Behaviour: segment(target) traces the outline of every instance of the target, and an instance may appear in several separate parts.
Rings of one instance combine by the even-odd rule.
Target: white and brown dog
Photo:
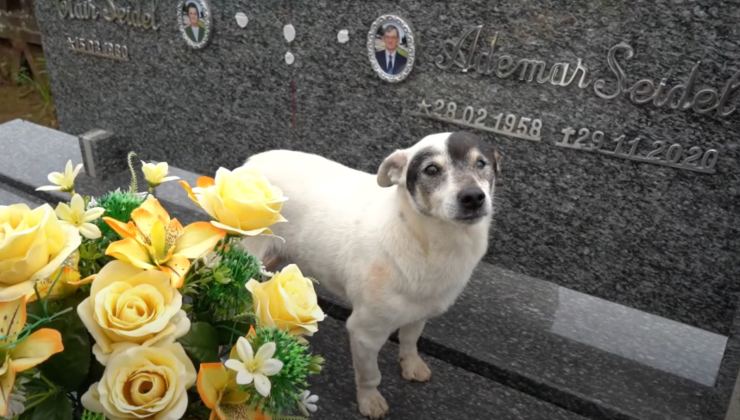
[[[349,168],[316,155],[282,150],[271,151],[252,156],[246,164],[258,168],[290,198],[282,208],[288,223],[273,226],[275,234],[284,238],[285,242],[272,240],[258,252],[262,258],[278,257],[284,263],[297,263],[306,274],[318,280],[326,289],[351,303],[353,311],[347,322],[350,337],[359,409],[362,414],[374,418],[382,417],[389,407],[378,389],[381,377],[377,362],[378,352],[391,333],[399,329],[401,375],[407,380],[428,381],[432,373],[417,352],[417,342],[427,319],[442,314],[453,303],[468,281],[473,270],[486,251],[489,226],[492,216],[495,179],[500,173],[500,154],[469,132],[431,134],[409,148],[395,151],[381,163],[377,176]]]

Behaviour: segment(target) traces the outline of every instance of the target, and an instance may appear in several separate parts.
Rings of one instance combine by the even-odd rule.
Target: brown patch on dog
[[[380,296],[390,280],[392,273],[390,263],[384,260],[376,260],[371,264],[368,276],[368,290],[372,296]]]

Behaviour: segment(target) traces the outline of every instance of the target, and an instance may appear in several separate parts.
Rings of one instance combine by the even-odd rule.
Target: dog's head
[[[485,143],[476,135],[465,132],[430,134],[408,149],[397,150],[385,159],[378,170],[377,181],[381,187],[389,187],[395,185],[406,190],[415,209],[425,215],[445,220],[466,224],[474,224],[491,215],[496,178],[501,174],[501,156],[494,147]]]

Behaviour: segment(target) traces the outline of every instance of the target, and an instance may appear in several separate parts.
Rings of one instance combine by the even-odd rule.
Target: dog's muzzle
[[[484,207],[486,196],[484,192],[477,186],[463,188],[457,195],[458,206],[460,210],[457,220],[467,223],[473,223],[485,216],[487,212]]]

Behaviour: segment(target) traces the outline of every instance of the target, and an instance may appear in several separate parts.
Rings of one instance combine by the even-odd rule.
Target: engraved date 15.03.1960
[[[705,173],[715,173],[715,168],[719,155],[716,149],[704,149],[698,146],[693,146],[685,150],[683,146],[677,143],[670,143],[663,141],[653,141],[650,150],[642,150],[643,139],[639,136],[628,140],[626,135],[622,134],[612,139],[608,139],[603,131],[586,128],[575,129],[571,127],[565,127],[561,132],[564,136],[554,144],[559,147],[597,153],[619,158]]]

